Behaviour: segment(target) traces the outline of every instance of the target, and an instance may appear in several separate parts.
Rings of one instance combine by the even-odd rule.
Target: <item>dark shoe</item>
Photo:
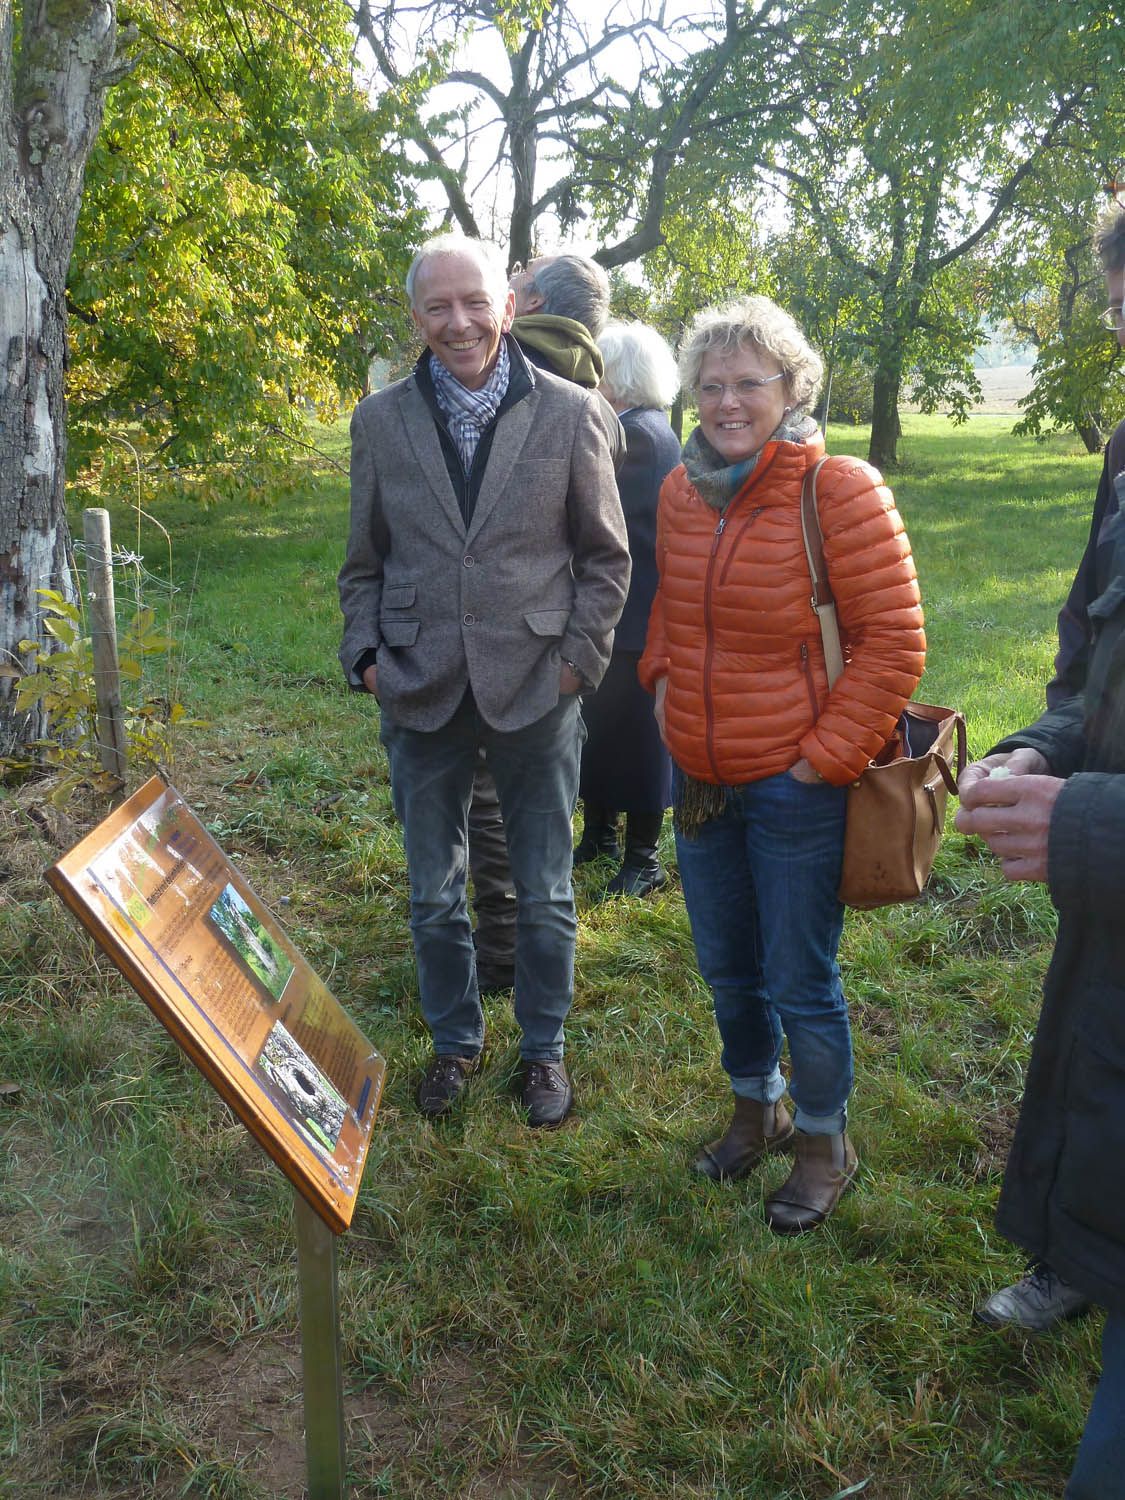
[[[1091,1303],[1080,1291],[1062,1280],[1045,1262],[1037,1260],[1032,1262],[1026,1275],[1014,1284],[997,1291],[972,1310],[976,1319],[993,1328],[1012,1327],[1035,1333],[1045,1332],[1062,1322],[1082,1315],[1089,1310]]]
[[[624,856],[621,867],[604,891],[603,898],[621,895],[642,896],[667,884],[667,875],[659,861],[657,847],[663,822],[663,812],[647,814],[628,814],[626,818],[626,836]]]
[[[633,862],[627,854],[621,867],[597,899],[607,899],[622,895],[642,897],[665,886],[668,880],[667,873],[655,856],[640,862]]]
[[[442,1116],[450,1110],[463,1091],[470,1075],[476,1068],[479,1059],[444,1054],[434,1056],[428,1065],[419,1084],[416,1094],[417,1104],[422,1114],[430,1118]]]
[[[527,1112],[529,1125],[534,1128],[558,1126],[566,1117],[573,1106],[573,1092],[564,1063],[537,1060],[524,1063],[521,1097],[522,1103]]]
[[[787,1149],[794,1135],[794,1127],[787,1111],[782,1103],[765,1104],[760,1101],[735,1096],[733,1118],[724,1136],[704,1146],[692,1165],[692,1171],[716,1181],[735,1180],[744,1176],[768,1153]]]
[[[794,1136],[796,1160],[791,1174],[779,1190],[767,1199],[765,1209],[767,1223],[776,1233],[787,1234],[802,1233],[817,1227],[831,1214],[843,1193],[851,1186],[858,1169],[858,1160],[846,1133],[813,1136],[797,1129]]]
[[[619,858],[621,852],[617,837],[616,822],[617,815],[612,810],[584,804],[584,815],[583,834],[574,851],[573,862],[576,867],[602,857]]]
[[[495,959],[478,955],[476,961],[476,972],[478,992],[483,998],[512,990],[515,983],[515,970],[514,959]]]

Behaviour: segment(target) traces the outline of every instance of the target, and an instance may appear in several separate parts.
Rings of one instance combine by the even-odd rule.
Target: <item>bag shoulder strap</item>
[[[843,671],[844,663],[835,603],[828,577],[816,494],[817,478],[827,458],[821,458],[806,474],[802,485],[801,504],[802,533],[812,587],[811,606],[819,622],[829,685],[830,689]]]

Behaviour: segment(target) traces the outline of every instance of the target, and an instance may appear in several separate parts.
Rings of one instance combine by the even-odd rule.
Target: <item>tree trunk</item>
[[[881,471],[885,472],[897,466],[897,444],[900,431],[898,404],[901,377],[877,371],[874,379],[872,424],[868,456],[868,461]]]
[[[1105,436],[1101,428],[1096,421],[1092,420],[1084,424],[1077,424],[1075,429],[1083,443],[1088,454],[1100,453],[1105,445]]]
[[[4,330],[7,363],[0,373],[0,649],[4,663],[25,670],[29,659],[18,650],[21,640],[44,641],[37,589],[50,588],[71,595],[67,561],[68,537],[64,505],[65,441],[64,398],[62,388],[65,334],[64,288],[52,274],[48,259],[27,213],[16,217],[6,204],[5,224],[0,233],[0,325]],[[41,713],[16,714],[13,703],[14,679],[0,677],[0,757],[46,734],[46,725]]]
[[[683,442],[684,409],[684,399],[682,390],[678,390],[669,413],[669,422],[678,441]]]
[[[0,347],[5,364],[0,371],[0,664],[19,669],[28,665],[20,641],[46,642],[37,590],[48,587],[69,594],[68,533],[64,504],[66,440],[64,376],[66,352],[65,282],[73,245],[86,161],[101,122],[103,92],[115,50],[116,17],[114,0],[78,0],[68,7],[26,6],[23,13],[23,31],[15,50],[8,0],[0,0]],[[17,753],[46,731],[41,715],[14,712],[14,678],[0,676],[0,757]]]

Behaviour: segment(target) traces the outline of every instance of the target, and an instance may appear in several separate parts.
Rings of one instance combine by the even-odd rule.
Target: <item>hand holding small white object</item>
[[[1047,774],[1050,769],[1045,757],[1038,751],[1029,747],[1022,747],[1013,751],[993,753],[967,766],[958,779],[958,794],[963,802],[966,792],[976,784],[986,779],[996,780],[1014,776]]]
[[[1047,856],[1049,825],[1054,804],[1065,782],[1048,774],[1048,761],[1036,750],[1023,748],[989,757],[966,768],[959,779],[960,806],[954,822],[960,832],[980,836],[1000,859],[1004,876],[1010,880],[1044,881],[1047,877]]]

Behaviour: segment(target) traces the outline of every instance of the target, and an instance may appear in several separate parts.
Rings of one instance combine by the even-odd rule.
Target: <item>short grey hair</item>
[[[603,388],[617,402],[644,408],[666,409],[671,406],[679,389],[679,378],[674,353],[657,330],[641,322],[610,322],[597,340],[604,362]]]
[[[1098,223],[1093,239],[1093,247],[1105,273],[1118,272],[1125,269],[1125,210],[1115,205],[1104,213]]]
[[[710,352],[724,353],[748,347],[773,358],[781,368],[793,405],[799,409],[810,405],[818,390],[823,374],[823,362],[791,315],[767,297],[756,295],[735,298],[718,307],[705,309],[698,313],[690,324],[680,349],[679,364],[683,388],[697,390],[703,358]]]
[[[411,308],[416,308],[415,296],[416,282],[421,267],[427,260],[444,256],[463,255],[476,261],[483,273],[485,284],[498,311],[502,312],[506,304],[509,290],[505,258],[499,248],[490,242],[451,232],[433,237],[424,242],[413,258],[405,279],[405,289]]]
[[[531,285],[543,300],[539,313],[569,318],[584,325],[595,339],[599,336],[608,318],[610,299],[610,284],[607,274],[602,267],[589,258],[574,254],[562,254],[545,260],[544,264],[531,273]]]

